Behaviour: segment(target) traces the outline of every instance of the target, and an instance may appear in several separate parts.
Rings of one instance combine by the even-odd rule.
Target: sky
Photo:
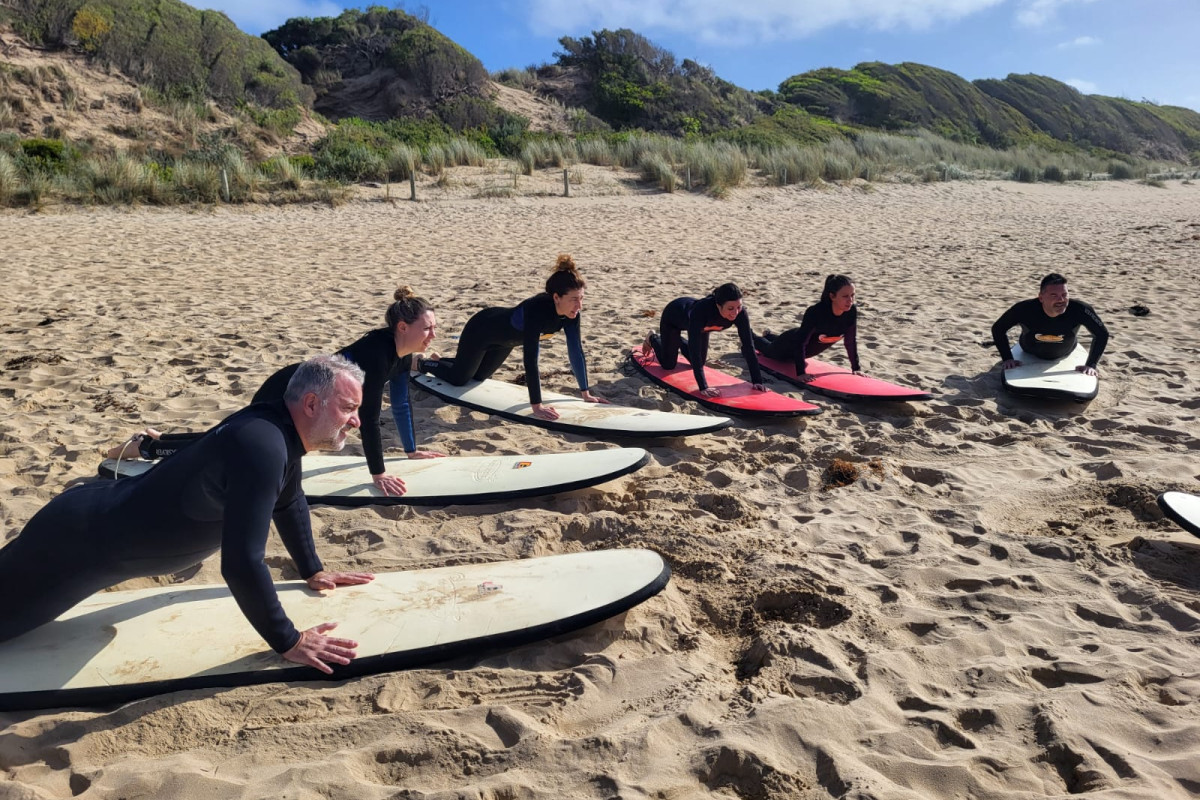
[[[1083,92],[1200,109],[1200,0],[740,0],[426,0],[422,2],[377,3],[427,17],[430,24],[480,59],[488,71],[552,63],[561,36],[579,38],[601,29],[630,28],[681,60],[688,58],[711,67],[718,76],[749,90],[775,89],[790,76],[821,67],[849,68],[864,61],[915,62],[950,71],[968,80],[1031,73],[1055,78]],[[345,8],[365,7],[321,0],[191,0],[190,5],[224,11],[244,32],[258,35],[294,17],[336,16]]]

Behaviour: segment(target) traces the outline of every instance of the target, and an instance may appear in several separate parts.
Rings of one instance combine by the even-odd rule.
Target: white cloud
[[[1101,44],[1102,40],[1098,38],[1090,36],[1081,36],[1068,41],[1062,42],[1056,46],[1061,49],[1092,46]]]
[[[279,27],[290,18],[307,17],[337,16],[341,14],[345,7],[342,3],[329,0],[256,0],[252,2],[238,2],[234,0],[200,0],[193,5],[198,8],[222,11],[243,31],[256,35]]]
[[[560,35],[566,31],[581,31],[602,28],[628,28],[648,34],[655,30],[690,33],[699,40],[729,43],[797,39],[831,27],[842,25],[884,29],[900,28],[923,29],[939,22],[957,20],[987,8],[1003,4],[1006,0],[819,0],[754,0],[750,2],[730,2],[726,0],[528,0],[531,27],[539,34]]]
[[[1093,82],[1076,78],[1069,78],[1063,82],[1071,86],[1084,94],[1095,94],[1098,90],[1098,86]]]
[[[1023,26],[1036,28],[1041,27],[1054,20],[1060,8],[1071,4],[1088,3],[1094,2],[1096,0],[1019,0],[1017,14],[1017,21]]]

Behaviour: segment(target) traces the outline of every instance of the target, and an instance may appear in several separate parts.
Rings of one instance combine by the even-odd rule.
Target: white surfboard
[[[582,399],[542,390],[543,403],[554,407],[560,414],[559,420],[547,421],[533,416],[526,387],[490,379],[458,387],[432,376],[423,374],[412,377],[417,386],[446,401],[478,411],[553,430],[596,436],[659,437],[677,437],[710,432],[729,426],[730,418],[667,412],[609,404],[589,403]]]
[[[640,448],[610,448],[602,450],[534,455],[451,457],[412,460],[405,458],[385,458],[386,472],[405,481],[407,492],[400,496],[388,496],[374,486],[364,457],[345,455],[307,455],[303,457],[303,489],[309,502],[345,506],[401,504],[410,505],[482,504],[569,491],[595,485],[635,471],[649,461],[646,451]],[[98,469],[100,476],[114,478],[142,474],[155,466],[156,461],[105,459]]]
[[[1158,496],[1157,501],[1160,507],[1167,516],[1189,532],[1200,537],[1200,496],[1173,491],[1164,493]]]
[[[334,635],[358,641],[358,657],[347,666],[336,666],[333,676],[286,661],[270,650],[249,624],[225,585],[184,586],[99,593],[47,624],[0,645],[0,711],[117,702],[170,691],[284,681],[333,679],[403,669],[528,643],[588,626],[631,608],[663,590],[671,572],[657,552],[633,549],[598,551],[523,560],[378,574],[373,582],[360,586],[343,586],[321,595],[299,581],[276,583],[282,606],[300,631],[327,621],[339,622]]]
[[[1099,378],[1076,371],[1076,367],[1086,364],[1088,350],[1081,345],[1062,359],[1054,360],[1041,359],[1024,352],[1018,344],[1013,347],[1013,358],[1022,362],[1020,366],[1003,370],[1003,386],[1011,393],[1024,396],[1085,402],[1095,398],[1098,392]]]

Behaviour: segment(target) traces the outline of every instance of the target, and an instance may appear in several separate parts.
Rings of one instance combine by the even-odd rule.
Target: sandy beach
[[[647,547],[662,553],[675,573],[666,591],[622,616],[554,641],[424,669],[347,680],[179,692],[115,707],[0,713],[0,798],[395,798],[509,800],[532,798],[841,798],[885,800],[1087,797],[1181,799],[1200,793],[1200,541],[1161,516],[1153,498],[1164,489],[1200,492],[1200,185],[959,183],[733,190],[725,200],[636,190],[598,167],[565,197],[549,172],[544,195],[479,200],[496,174],[456,193],[422,188],[422,202],[385,202],[381,188],[337,208],[67,209],[1,214],[0,541],[14,537],[34,512],[72,483],[94,478],[101,451],[147,424],[165,430],[205,429],[244,404],[275,368],[349,343],[379,324],[397,282],[410,284],[437,307],[442,354],[478,307],[514,304],[540,290],[558,252],[572,253],[589,283],[582,327],[595,392],[625,404],[697,413],[622,364],[669,300],[737,281],[756,330],[791,328],[832,271],[856,279],[863,369],[932,392],[929,403],[852,405],[808,394],[822,415],[646,444],[652,462],[637,473],[592,489],[509,505],[312,510],[318,552],[331,569],[399,570],[620,547]],[[1086,405],[1024,401],[1002,394],[990,323],[1052,271],[1068,276],[1073,296],[1094,305],[1111,332],[1098,398]],[[419,444],[453,454],[577,451],[595,443],[466,411],[417,392],[414,413]],[[562,336],[542,350],[544,386],[573,391]],[[194,571],[121,586],[222,581],[213,558]],[[272,536],[267,560],[278,580],[297,577],[281,543]],[[837,458],[860,468],[853,484],[827,488],[825,472]],[[735,335],[714,334],[711,353],[740,371]],[[515,356],[496,377],[511,381],[522,369]],[[400,441],[389,419],[383,441],[398,453]]]

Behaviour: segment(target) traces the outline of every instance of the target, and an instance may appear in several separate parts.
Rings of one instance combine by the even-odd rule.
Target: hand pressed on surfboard
[[[406,493],[407,489],[406,485],[402,479],[384,473],[376,475],[372,475],[372,480],[375,486],[387,496],[401,496]]]
[[[1015,359],[1010,359],[1003,362],[1001,366],[1003,370],[1011,369],[1018,367],[1022,365],[1022,361]]]
[[[289,650],[282,654],[283,659],[296,663],[314,667],[327,674],[332,674],[333,670],[326,661],[341,665],[349,664],[356,655],[358,643],[353,640],[324,636],[325,632],[331,630],[338,625],[334,622],[325,622],[302,632],[299,641]]]
[[[1084,364],[1086,365],[1079,365],[1075,367],[1076,371],[1088,376],[1098,377],[1098,370],[1094,367]]]
[[[558,411],[551,406],[545,405],[539,403],[531,406],[533,414],[537,418],[551,421],[559,419],[560,415]]]

